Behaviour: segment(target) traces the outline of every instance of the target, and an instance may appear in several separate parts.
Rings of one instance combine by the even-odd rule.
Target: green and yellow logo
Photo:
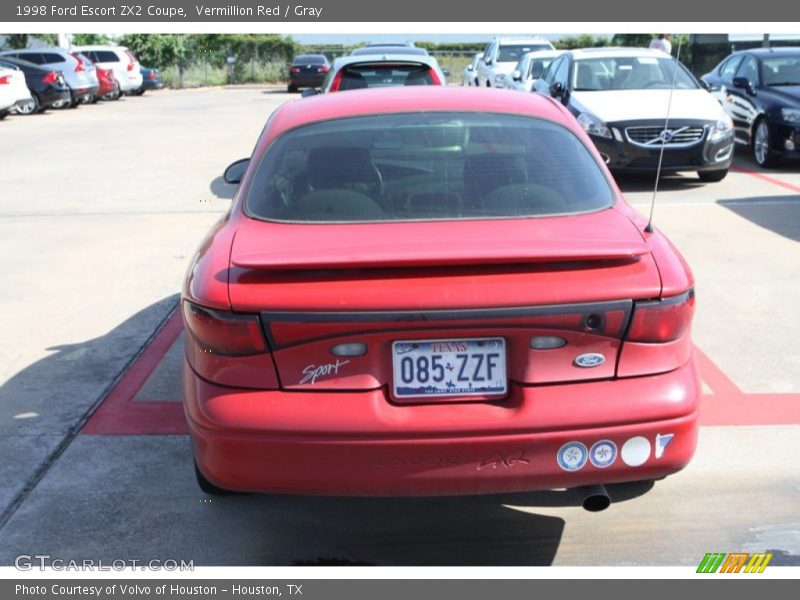
[[[699,573],[737,573],[741,572],[748,573],[763,573],[773,556],[773,553],[706,553],[699,565],[696,572]]]

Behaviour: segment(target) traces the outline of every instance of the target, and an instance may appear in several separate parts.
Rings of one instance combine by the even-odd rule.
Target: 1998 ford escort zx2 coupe
[[[646,221],[626,203],[586,134],[566,109],[551,99],[531,94],[426,87],[359,91],[287,102],[272,114],[250,158],[230,165],[225,178],[240,185],[229,212],[214,226],[192,261],[183,288],[182,309],[186,330],[185,403],[200,485],[207,492],[241,491],[363,495],[471,494],[574,487],[659,478],[686,466],[696,447],[700,387],[689,332],[694,309],[693,276],[679,253],[659,231],[645,232]]]

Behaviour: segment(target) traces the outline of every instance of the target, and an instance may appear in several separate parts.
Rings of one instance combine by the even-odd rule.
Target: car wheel
[[[32,100],[23,104],[17,105],[17,113],[23,115],[31,115],[36,113],[40,111],[41,105],[38,99],[35,94],[32,94]]]
[[[728,173],[728,168],[719,170],[698,172],[699,179],[703,182],[717,182],[721,181],[726,177]]]
[[[289,84],[287,87],[288,94],[289,93],[296,93],[298,89],[295,85]]]
[[[0,120],[4,120],[8,113],[8,111],[0,111]]]
[[[200,471],[196,463],[194,465],[196,478],[198,485],[203,492],[207,494],[216,496],[235,495],[240,495],[244,493],[223,489],[210,482]]]
[[[770,147],[771,142],[770,140],[769,125],[766,118],[762,118],[757,121],[752,138],[752,152],[754,161],[760,166],[764,168],[772,166],[776,163],[776,158]]]

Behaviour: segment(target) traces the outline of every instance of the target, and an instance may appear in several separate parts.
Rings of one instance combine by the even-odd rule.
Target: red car
[[[585,507],[599,510],[610,502],[602,484],[660,478],[684,468],[696,448],[700,392],[689,331],[694,311],[693,277],[685,261],[660,231],[645,232],[646,221],[625,201],[584,130],[560,103],[532,94],[436,87],[411,87],[333,94],[287,102],[271,116],[250,159],[236,162],[225,171],[228,183],[241,183],[229,213],[211,230],[191,263],[181,297],[186,336],[184,391],[199,483],[206,492],[240,491],[359,495],[469,494],[585,487]]]
[[[117,100],[120,96],[119,85],[115,78],[113,69],[104,69],[97,66],[97,74],[99,85],[100,86],[98,91],[97,98],[101,97],[105,100]]]

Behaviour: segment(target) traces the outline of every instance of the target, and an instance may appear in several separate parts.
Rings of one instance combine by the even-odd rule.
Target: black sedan
[[[800,157],[800,48],[759,48],[733,53],[702,78],[718,98],[734,121],[736,143],[750,146],[755,162],[764,167],[772,166],[783,156]]]
[[[321,86],[331,66],[326,56],[321,55],[299,55],[294,58],[289,70],[288,92],[293,93],[297,91],[301,88],[317,88]]]
[[[42,112],[48,108],[59,108],[69,103],[71,98],[69,88],[60,72],[45,68],[21,59],[2,57],[0,61],[0,66],[14,69],[18,69],[24,73],[26,84],[30,90],[33,101],[17,107],[17,112],[21,114],[31,114]]]

